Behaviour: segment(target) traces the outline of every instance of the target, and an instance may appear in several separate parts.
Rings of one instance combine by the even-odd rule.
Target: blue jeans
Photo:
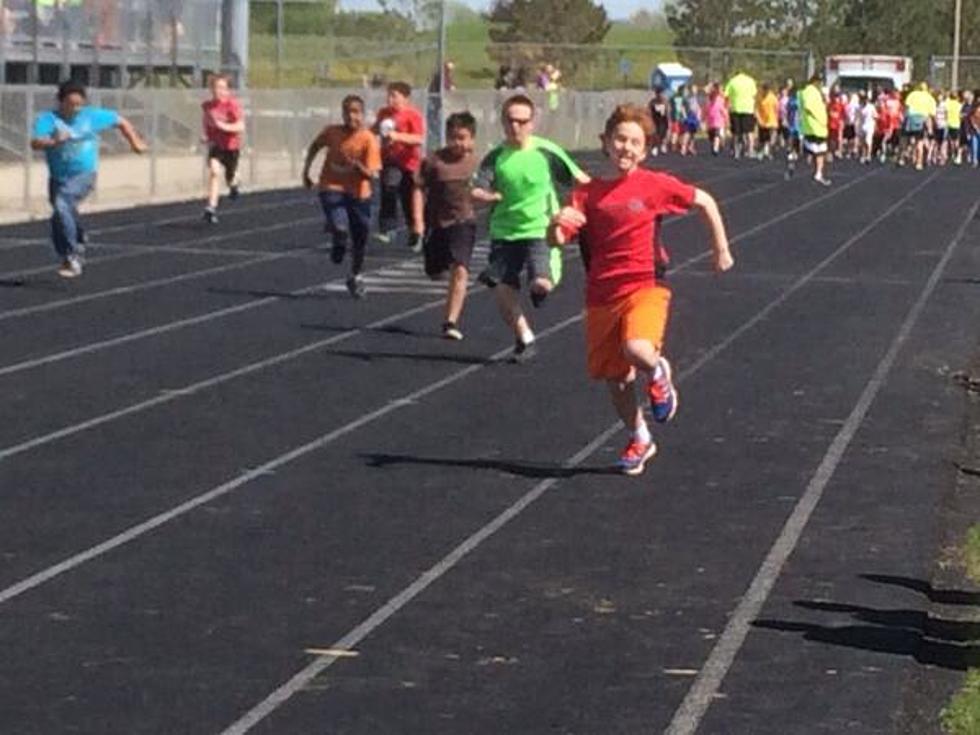
[[[974,131],[970,137],[970,142],[972,157],[972,161],[975,166],[979,160],[980,162],[980,132]]]
[[[92,190],[95,180],[95,171],[76,175],[63,180],[49,178],[49,201],[53,209],[51,220],[51,230],[53,243],[58,255],[62,258],[81,254],[85,249],[79,244],[79,234],[81,230],[77,206]]]
[[[338,191],[321,191],[318,196],[326,219],[327,229],[332,236],[335,244],[347,246],[349,241],[351,248],[351,273],[357,276],[362,270],[369,230],[371,214],[371,199],[359,199]]]

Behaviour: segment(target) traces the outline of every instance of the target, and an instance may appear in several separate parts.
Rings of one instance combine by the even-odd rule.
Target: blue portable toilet
[[[677,62],[666,62],[658,65],[651,74],[650,79],[650,89],[654,89],[660,87],[670,92],[674,92],[682,85],[689,83],[694,73],[688,68]]]

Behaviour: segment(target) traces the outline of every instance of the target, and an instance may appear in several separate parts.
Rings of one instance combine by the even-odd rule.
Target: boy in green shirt
[[[534,335],[519,302],[522,272],[526,272],[532,304],[539,307],[560,277],[560,252],[554,250],[559,259],[554,260],[545,239],[551,216],[559,210],[555,184],[587,183],[589,178],[560,147],[550,141],[533,135],[535,106],[531,99],[521,94],[508,98],[503,104],[502,113],[505,141],[489,152],[481,162],[472,195],[475,200],[492,204],[489,220],[491,247],[487,269],[479,277],[480,281],[494,290],[501,316],[515,334],[514,362],[523,362],[534,356]]]

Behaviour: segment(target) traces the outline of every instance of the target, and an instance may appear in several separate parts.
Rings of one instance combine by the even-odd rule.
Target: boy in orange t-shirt
[[[361,274],[369,231],[371,212],[371,181],[381,169],[380,147],[376,138],[365,125],[365,107],[363,99],[355,95],[344,97],[342,104],[343,124],[328,125],[319,133],[308,149],[302,176],[305,187],[313,189],[314,183],[309,175],[313,161],[321,149],[327,149],[319,180],[319,197],[326,219],[325,231],[332,237],[331,260],[337,264],[342,263],[349,244],[352,250],[350,272],[347,282],[347,288],[353,298],[361,298],[366,294]]]
[[[578,233],[586,265],[586,336],[590,377],[607,381],[614,407],[631,435],[617,465],[624,474],[639,475],[657,450],[635,394],[635,382],[639,372],[647,375],[647,391],[654,420],[662,424],[673,418],[678,406],[678,395],[672,381],[670,362],[661,354],[672,292],[656,281],[654,257],[661,215],[699,209],[710,229],[716,270],[725,272],[734,265],[718,205],[709,194],[670,175],[641,168],[653,135],[653,122],[645,109],[632,105],[620,105],[607,121],[601,141],[612,171],[574,188],[569,204],[553,217],[548,236],[553,245],[564,245]]]

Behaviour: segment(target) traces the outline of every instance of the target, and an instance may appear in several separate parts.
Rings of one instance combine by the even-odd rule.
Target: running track
[[[676,422],[655,432],[662,452],[639,480],[607,472],[623,443],[602,387],[585,380],[581,326],[581,265],[570,258],[565,284],[533,318],[540,340],[540,358],[525,367],[501,362],[512,345],[486,291],[472,291],[459,345],[437,339],[442,288],[423,279],[417,262],[395,246],[372,249],[368,299],[353,303],[321,248],[320,217],[306,193],[287,191],[244,197],[210,230],[199,222],[196,203],[89,216],[93,245],[83,280],[59,282],[42,222],[0,228],[0,401],[0,730],[5,733],[539,734],[929,732],[939,703],[918,704],[917,688],[948,689],[973,650],[923,630],[942,508],[964,412],[950,373],[965,365],[976,346],[980,231],[977,177],[965,170],[918,173],[840,164],[827,191],[802,178],[783,183],[780,166],[701,158],[666,162],[721,199],[737,262],[730,275],[711,274],[705,230],[697,219],[677,218],[664,231],[674,254],[674,308],[668,343],[683,400]]]

